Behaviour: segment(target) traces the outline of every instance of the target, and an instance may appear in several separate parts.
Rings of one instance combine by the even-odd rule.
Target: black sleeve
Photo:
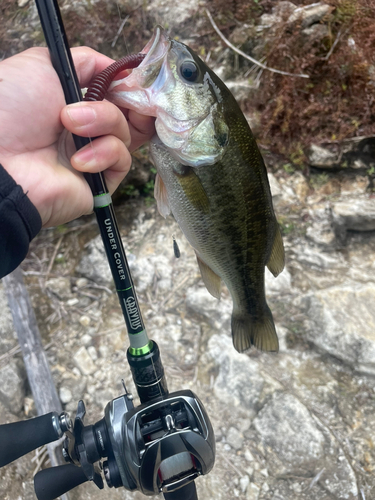
[[[40,231],[42,224],[41,218],[37,210],[22,189],[5,170],[0,164],[0,278],[12,272],[22,261],[26,256],[30,242],[36,235]]]

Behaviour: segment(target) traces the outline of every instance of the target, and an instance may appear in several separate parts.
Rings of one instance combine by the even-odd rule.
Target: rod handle
[[[47,414],[27,420],[8,424],[0,425],[0,468],[20,457],[41,446],[56,440],[63,435],[58,424],[58,420],[59,416],[57,412],[52,412]],[[54,420],[56,423],[54,426]]]
[[[62,495],[72,489],[82,484],[88,480],[82,468],[71,464],[67,464],[42,470],[37,473],[34,478],[34,489],[38,500],[52,500]]]

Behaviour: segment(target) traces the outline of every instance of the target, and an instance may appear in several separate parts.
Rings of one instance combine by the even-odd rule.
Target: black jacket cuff
[[[23,260],[27,254],[30,242],[38,233],[42,226],[41,218],[36,208],[29,199],[22,189],[0,164],[0,278],[13,271]]]

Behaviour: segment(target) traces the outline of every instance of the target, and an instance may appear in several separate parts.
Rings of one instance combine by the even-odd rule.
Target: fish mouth
[[[161,26],[157,25],[154,30],[153,35],[140,53],[146,55],[141,63],[130,72],[125,78],[113,81],[107,94],[107,98],[111,101],[120,106],[126,106],[136,110],[140,113],[155,117],[154,113],[150,108],[150,103],[151,95],[160,88],[154,85],[155,81],[158,80],[159,74],[164,75],[162,70],[164,62],[168,59],[168,54],[172,45],[171,41]]]
[[[150,65],[155,66],[158,62],[162,62],[166,56],[171,46],[171,42],[169,38],[166,34],[164,29],[159,25],[157,25],[154,30],[153,36],[146,45],[141,52],[141,54],[146,54],[146,56],[138,67],[139,68],[143,68]]]

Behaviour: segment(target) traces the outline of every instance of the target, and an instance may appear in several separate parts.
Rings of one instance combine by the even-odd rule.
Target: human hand
[[[53,68],[47,48],[33,48],[0,62],[0,163],[23,189],[38,210],[44,227],[60,225],[84,214],[92,213],[94,199],[82,173],[103,171],[110,194],[116,189],[129,170],[131,163],[130,152],[150,139],[154,133],[154,120],[132,111],[125,110],[127,121],[122,111],[107,101],[78,103],[66,106],[64,96],[58,76]],[[80,85],[84,87],[113,60],[87,47],[72,48],[72,54]],[[65,127],[70,132],[86,137],[98,137],[74,155],[73,141],[67,141],[66,153],[73,168],[66,168],[58,153],[58,144]]]

